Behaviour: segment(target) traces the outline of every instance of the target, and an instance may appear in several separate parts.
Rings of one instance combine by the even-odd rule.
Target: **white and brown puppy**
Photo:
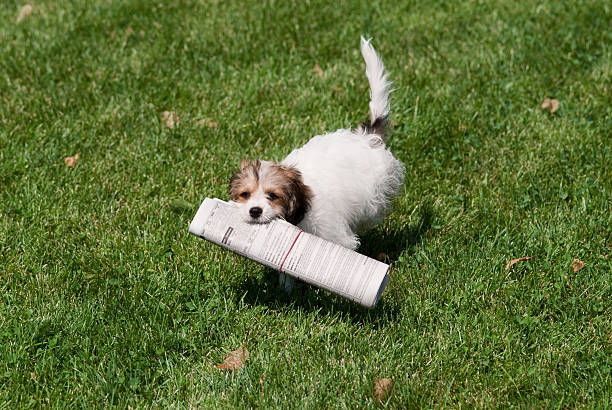
[[[230,198],[243,213],[244,219],[253,223],[266,223],[276,218],[282,218],[306,231],[351,249],[356,249],[360,243],[357,234],[380,222],[388,211],[393,200],[399,193],[404,181],[404,166],[385,146],[387,124],[390,112],[389,103],[390,84],[382,62],[369,42],[361,37],[361,51],[366,64],[366,75],[369,81],[371,98],[370,105],[371,120],[358,126],[356,130],[342,129],[327,134],[315,136],[304,146],[294,150],[280,163],[258,160],[241,162],[241,170],[232,176],[230,183]],[[293,287],[293,280],[281,273],[281,283],[289,292]]]

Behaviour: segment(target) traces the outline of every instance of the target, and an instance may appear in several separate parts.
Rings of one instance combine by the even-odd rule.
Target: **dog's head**
[[[240,209],[244,220],[254,223],[266,223],[277,218],[282,218],[293,224],[299,223],[304,217],[309,208],[312,195],[311,189],[304,184],[301,173],[296,168],[267,161],[253,160],[255,161],[242,161],[240,168],[230,179],[230,198]]]

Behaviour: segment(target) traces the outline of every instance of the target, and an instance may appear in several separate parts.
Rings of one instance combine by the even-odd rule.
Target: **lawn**
[[[612,407],[612,9],[606,1],[387,1],[311,2],[177,0],[173,1],[39,0],[24,9],[22,1],[4,0],[0,12],[0,408],[43,407],[236,407],[240,408],[473,407]],[[360,251],[391,264],[391,280],[378,306],[370,311],[329,293],[307,287],[288,297],[278,288],[276,273],[189,235],[186,228],[204,197],[227,198],[228,179],[242,158],[280,159],[315,134],[356,125],[368,116],[368,89],[358,45],[361,34],[372,38],[393,79],[391,150],[406,164],[407,180],[395,209],[382,225],[363,236]],[[250,353],[242,368],[232,371],[214,367],[243,345]],[[391,393],[375,398],[375,382],[385,377],[393,381]],[[540,107],[546,98],[555,99],[556,109]],[[509,260],[533,256],[507,267]]]

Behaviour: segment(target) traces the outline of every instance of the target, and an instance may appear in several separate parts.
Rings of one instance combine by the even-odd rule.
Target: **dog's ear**
[[[312,191],[310,187],[304,184],[301,174],[298,170],[289,167],[285,167],[284,171],[290,183],[285,187],[287,199],[287,211],[285,217],[287,221],[295,225],[302,221],[306,213],[310,208],[310,203],[312,196]]]

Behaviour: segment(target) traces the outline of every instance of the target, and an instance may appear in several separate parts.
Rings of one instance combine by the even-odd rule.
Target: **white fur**
[[[359,245],[357,234],[380,222],[390,207],[390,202],[397,196],[404,181],[404,166],[385,146],[380,136],[346,129],[340,129],[335,132],[313,137],[306,145],[294,151],[280,163],[297,168],[301,173],[305,184],[311,187],[313,194],[310,210],[298,225],[304,230],[351,249],[356,249]],[[361,37],[361,51],[366,64],[366,75],[369,81],[371,101],[369,105],[372,122],[381,117],[388,117],[390,110],[389,100],[390,84],[384,71],[384,65],[369,41]]]
[[[390,87],[391,83],[387,79],[388,75],[384,70],[384,64],[377,54],[370,42],[361,37],[361,52],[366,64],[366,75],[368,79],[370,87],[370,96],[371,100],[369,105],[371,116],[372,123],[379,117],[388,117],[390,110],[389,101]]]
[[[391,203],[399,193],[404,181],[404,166],[386,147],[381,136],[367,133],[367,127],[360,127],[356,130],[342,129],[327,134],[315,136],[306,144],[290,153],[281,163],[299,170],[305,183],[312,191],[310,209],[298,226],[304,230],[353,250],[359,246],[358,234],[380,222],[390,208]],[[370,107],[371,123],[380,118],[387,118],[389,114],[389,84],[382,62],[369,42],[361,37],[361,51],[366,64],[366,75],[369,81],[371,98]],[[262,217],[258,222],[270,220],[278,216],[274,208],[269,205],[264,191],[260,189],[243,205],[245,218],[249,219],[248,211],[254,206],[261,207],[264,211]],[[279,282],[289,291],[293,288],[294,280],[281,273]],[[266,169],[272,165],[268,162],[261,162],[261,177],[265,178]]]
[[[304,230],[348,248],[355,249],[360,245],[357,234],[380,222],[390,207],[390,203],[397,195],[404,181],[404,166],[399,160],[395,159],[377,135],[357,133],[347,129],[342,129],[335,132],[314,137],[303,147],[295,150],[280,163],[292,166],[300,171],[305,184],[311,188],[313,193],[310,210],[298,225]]]

